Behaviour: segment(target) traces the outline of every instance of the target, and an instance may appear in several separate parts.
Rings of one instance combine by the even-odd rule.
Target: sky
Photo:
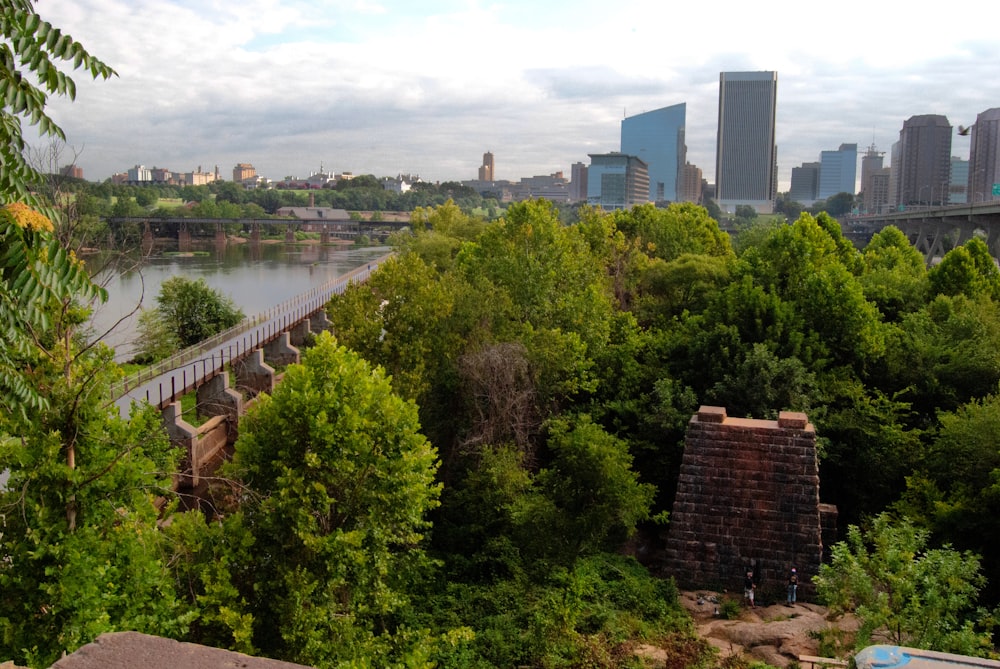
[[[777,70],[777,129],[779,190],[788,190],[792,168],[844,143],[858,143],[859,154],[872,144],[886,155],[908,116],[943,113],[955,128],[972,124],[978,113],[1000,105],[1000,41],[996,37],[1000,6],[981,1],[948,9],[904,8],[900,2],[854,0],[817,4],[788,1],[717,0],[710,3],[653,0],[203,0],[35,0],[36,11],[118,72],[115,78],[93,82],[84,71],[75,72],[76,100],[50,99],[48,109],[68,138],[56,153],[59,166],[75,162],[88,180],[99,181],[138,164],[181,172],[216,169],[228,180],[236,163],[250,163],[267,178],[306,177],[317,171],[392,176],[410,173],[430,182],[475,179],[485,151],[495,154],[497,180],[563,172],[568,179],[573,162],[589,163],[588,154],[619,150],[622,117],[685,102],[687,158],[713,183],[720,71]],[[955,134],[951,154],[968,159],[969,138]]]

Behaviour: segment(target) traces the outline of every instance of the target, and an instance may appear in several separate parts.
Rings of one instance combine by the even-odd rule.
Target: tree
[[[148,186],[139,190],[136,194],[135,199],[138,205],[144,208],[150,208],[155,206],[159,199],[159,194],[155,187]]]
[[[19,414],[46,406],[45,397],[31,381],[29,372],[38,354],[37,338],[49,329],[52,315],[64,312],[72,307],[77,299],[106,299],[106,292],[92,283],[83,264],[61,246],[53,234],[53,224],[48,218],[20,203],[13,203],[0,208],[0,334],[0,405],[10,412]]]
[[[167,320],[164,314],[158,309],[142,309],[139,313],[138,317],[136,337],[134,344],[135,352],[132,361],[138,364],[151,364],[169,357],[181,349],[175,325]]]
[[[23,201],[34,206],[42,205],[32,193],[31,186],[40,181],[40,176],[24,157],[26,145],[22,133],[22,118],[37,128],[42,137],[50,136],[65,140],[64,132],[45,111],[47,96],[52,94],[75,98],[75,84],[58,66],[60,62],[72,62],[73,68],[85,68],[93,78],[106,79],[116,74],[112,69],[91,55],[70,36],[42,19],[34,12],[32,0],[1,0],[0,5],[0,33],[3,39],[0,43],[0,196],[2,202]]]
[[[929,533],[904,520],[894,522],[888,514],[879,514],[865,531],[854,525],[849,527],[846,541],[833,545],[831,563],[822,565],[814,580],[821,600],[837,612],[854,612],[861,622],[856,643],[859,648],[881,640],[889,643],[971,655],[985,655],[991,648],[989,630],[977,630],[977,623],[986,622],[975,609],[976,597],[983,584],[978,556],[953,550],[948,546],[933,549],[928,546]]]
[[[1000,271],[991,257],[986,243],[978,238],[972,238],[962,246],[954,248],[945,255],[940,262],[927,273],[932,293],[952,296],[960,294],[974,298],[980,295],[986,295],[995,300],[1000,298]]]
[[[737,205],[735,209],[735,216],[739,221],[752,222],[758,215],[756,209],[750,205]]]
[[[204,279],[191,280],[181,276],[175,276],[162,283],[157,298],[157,309],[174,332],[181,347],[185,348],[198,343],[216,334],[236,325],[243,319],[244,315],[233,303],[231,299],[208,286]]]
[[[426,565],[421,545],[428,524],[425,515],[436,506],[440,487],[434,481],[437,459],[435,450],[420,433],[416,406],[397,397],[384,373],[341,346],[327,333],[321,333],[314,348],[307,350],[300,365],[291,365],[272,396],[264,396],[242,421],[232,469],[246,485],[244,512],[255,543],[252,558],[253,589],[246,594],[254,603],[255,646],[265,654],[317,666],[364,658],[373,665],[388,666],[383,657],[393,642],[392,618],[407,602],[406,592]]]
[[[575,419],[554,419],[548,427],[547,449],[551,452],[550,462],[535,475],[532,492],[515,501],[513,511],[516,532],[526,553],[556,564],[572,566],[576,559],[602,551],[613,551],[635,532],[637,523],[649,519],[649,509],[656,491],[653,485],[639,482],[626,443],[607,433],[583,414]]]
[[[3,401],[16,410],[0,412],[0,469],[10,475],[0,495],[0,656],[46,667],[62,654],[88,642],[103,632],[128,629],[175,636],[184,630],[184,617],[177,612],[170,573],[161,559],[164,546],[156,526],[158,511],[155,500],[168,495],[171,476],[176,472],[177,453],[169,445],[155,408],[135,409],[127,422],[119,417],[117,407],[108,399],[108,389],[120,375],[106,346],[85,343],[79,332],[88,316],[77,300],[96,291],[74,259],[53,241],[45,218],[17,203],[3,209],[7,269],[20,265],[24,273],[4,276],[4,299],[17,309],[17,318],[7,319],[5,336],[17,346],[3,352],[20,366],[19,384]]]

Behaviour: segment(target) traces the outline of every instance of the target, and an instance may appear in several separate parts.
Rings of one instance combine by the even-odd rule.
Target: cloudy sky
[[[118,71],[115,79],[93,83],[78,72],[76,102],[53,101],[49,108],[68,136],[61,164],[75,160],[89,180],[101,180],[137,164],[183,171],[218,169],[227,180],[237,162],[250,162],[267,177],[304,176],[320,170],[384,176],[410,172],[430,181],[474,179],[484,151],[493,151],[499,180],[565,171],[590,153],[618,150],[621,117],[686,102],[688,158],[713,182],[719,71],[777,70],[779,189],[787,190],[792,168],[848,141],[888,151],[905,119],[915,114],[944,113],[954,126],[971,124],[979,112],[1000,105],[1000,41],[995,37],[1000,11],[994,3],[974,2],[931,11],[878,0],[841,0],[837,3],[647,0],[71,0],[36,0],[36,10]],[[968,158],[968,137],[954,137],[952,154]]]

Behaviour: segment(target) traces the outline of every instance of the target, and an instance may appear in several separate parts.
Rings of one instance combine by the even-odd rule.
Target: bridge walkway
[[[364,282],[391,254],[387,254],[278,305],[263,313],[246,320],[234,327],[123,380],[112,387],[111,395],[122,417],[128,417],[133,403],[147,402],[162,410],[185,394],[224,372],[226,366],[245,359],[296,326],[321,312],[334,294],[343,294],[350,284]]]

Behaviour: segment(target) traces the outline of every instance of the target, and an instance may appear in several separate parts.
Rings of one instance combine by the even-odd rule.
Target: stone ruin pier
[[[783,600],[789,569],[796,566],[799,577],[799,596],[808,600],[816,594],[811,581],[823,560],[824,538],[829,543],[835,535],[836,507],[820,503],[816,432],[804,413],[781,412],[777,421],[728,417],[725,408],[702,406],[689,422],[676,497],[668,526],[665,559],[666,572],[674,577],[680,587],[726,590],[741,593],[747,569],[753,569],[759,593]]]

